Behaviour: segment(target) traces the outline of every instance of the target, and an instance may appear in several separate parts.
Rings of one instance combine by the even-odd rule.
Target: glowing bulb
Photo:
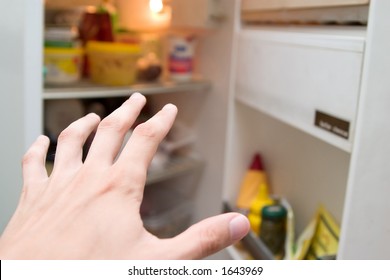
[[[163,4],[162,0],[150,0],[149,3],[150,10],[155,13],[159,13],[162,12],[163,8]]]

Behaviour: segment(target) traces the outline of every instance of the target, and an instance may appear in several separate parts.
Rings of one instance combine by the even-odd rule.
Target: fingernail
[[[238,215],[230,221],[229,227],[231,240],[233,241],[237,241],[241,239],[248,233],[249,229],[249,223],[248,219],[244,216],[242,215]]]
[[[40,141],[38,142],[43,141],[47,141],[48,139],[48,137],[44,135],[39,135],[36,139],[36,141]]]
[[[170,103],[166,104],[163,108],[163,110],[175,110],[176,112],[177,108],[175,105],[174,105]]]
[[[141,93],[137,92],[133,93],[130,97],[130,99],[134,100],[132,99],[137,99],[144,98],[144,97]]]

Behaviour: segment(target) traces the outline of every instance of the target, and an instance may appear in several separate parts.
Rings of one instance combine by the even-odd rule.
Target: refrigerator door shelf
[[[360,24],[367,25],[368,17],[369,0],[282,0],[276,0],[272,1],[264,0],[242,0],[241,15],[243,21],[249,23],[271,22],[284,23],[306,23],[311,24],[315,23],[320,24],[330,24],[353,25]]]
[[[302,27],[298,28],[278,27],[270,28],[249,28],[241,30],[238,35],[238,46],[236,84],[236,98],[241,102],[318,138],[345,151],[350,152],[353,140],[363,57],[363,52],[365,44],[365,30],[361,28],[320,28]],[[346,125],[346,130],[341,132],[337,125],[338,120]],[[316,120],[321,113],[325,114],[325,119]],[[327,117],[335,122],[327,121]]]

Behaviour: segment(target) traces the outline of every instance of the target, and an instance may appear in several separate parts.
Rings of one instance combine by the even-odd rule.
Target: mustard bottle
[[[261,157],[260,154],[256,153],[253,158],[252,162],[241,183],[240,190],[236,203],[237,208],[244,210],[249,210],[249,209],[257,194],[259,186],[261,183],[266,181],[266,178]]]
[[[269,192],[268,187],[265,181],[260,183],[258,187],[258,192],[256,198],[255,198],[250,206],[250,210],[248,216],[249,221],[250,223],[251,229],[258,235],[260,234],[261,218],[261,212],[264,206],[272,205],[274,202],[269,195]]]

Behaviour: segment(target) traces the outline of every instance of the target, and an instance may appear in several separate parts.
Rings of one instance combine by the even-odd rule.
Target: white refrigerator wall
[[[43,3],[39,0],[23,0],[9,1],[1,0],[1,6],[6,8],[6,12],[0,17],[0,27],[2,39],[0,57],[0,83],[2,87],[2,101],[0,105],[0,129],[1,133],[0,154],[0,232],[5,227],[16,206],[20,194],[22,183],[21,161],[24,151],[41,132],[41,110],[42,70],[41,54],[42,22]]]
[[[378,0],[371,1],[367,36],[367,40],[362,80],[362,87],[357,119],[357,124],[354,147],[352,151],[351,164],[342,227],[342,234],[340,242],[339,258],[346,259],[390,259],[390,205],[389,201],[390,193],[389,175],[390,171],[390,131],[389,127],[390,89],[390,58],[389,54],[390,44],[390,22],[389,17],[390,1]]]
[[[237,15],[235,13],[235,6],[237,1],[231,0],[220,1],[221,9],[226,16],[226,20],[220,27],[216,29],[214,34],[205,38],[202,45],[199,60],[203,62],[200,66],[200,71],[205,77],[213,82],[213,87],[211,92],[207,95],[207,99],[202,109],[199,113],[198,132],[200,136],[196,147],[207,160],[206,167],[198,192],[196,218],[204,218],[211,215],[220,213],[222,207],[221,202],[223,183],[223,168],[226,154],[225,153],[228,106],[229,93],[231,89],[231,83],[232,79],[231,72],[233,44],[234,26]]]

